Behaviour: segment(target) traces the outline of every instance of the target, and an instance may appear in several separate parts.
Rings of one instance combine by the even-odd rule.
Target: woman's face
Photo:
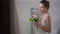
[[[40,9],[43,13],[46,12],[47,8],[43,5],[45,4],[40,3],[39,6]]]

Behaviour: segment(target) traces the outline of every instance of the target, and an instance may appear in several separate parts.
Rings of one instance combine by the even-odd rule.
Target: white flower
[[[39,16],[36,15],[32,15],[34,19],[35,18]]]
[[[32,22],[38,22],[39,21],[39,17],[36,15],[32,15],[32,16],[29,20]]]

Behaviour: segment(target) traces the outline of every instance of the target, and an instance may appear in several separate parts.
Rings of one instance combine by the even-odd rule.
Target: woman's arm
[[[41,26],[41,24],[39,23],[35,23],[35,25],[44,31],[49,32],[51,31],[51,27],[50,18],[49,16],[46,16],[46,26]]]

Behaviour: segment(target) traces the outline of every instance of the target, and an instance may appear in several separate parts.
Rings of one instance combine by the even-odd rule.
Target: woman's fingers
[[[38,22],[35,22],[34,25],[38,27]]]

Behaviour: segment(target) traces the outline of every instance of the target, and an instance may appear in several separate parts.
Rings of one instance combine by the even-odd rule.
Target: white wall
[[[24,34],[31,34],[31,25],[28,20],[28,19],[31,15],[31,8],[35,8],[38,7],[39,1],[40,0],[15,0],[16,9],[18,21],[19,29],[19,33]],[[60,22],[59,24],[60,20],[60,14],[59,16],[60,12],[60,4],[59,6],[60,2],[59,3],[60,0],[50,0],[50,8],[49,12],[51,16],[51,19],[52,23],[51,21],[52,27],[52,29],[57,30],[58,29]]]
[[[60,14],[59,16],[60,12],[60,1],[59,3],[60,0],[51,0],[50,3],[50,8],[49,12],[51,16],[51,18],[52,30],[55,30],[53,31],[54,33],[56,29],[56,31],[59,29],[60,25],[59,26],[60,22]]]
[[[21,34],[31,34],[31,24],[30,24],[28,19],[31,15],[31,8],[33,7],[37,7],[38,6],[38,2],[35,0],[17,0],[19,1],[16,0],[16,5],[18,17],[19,19],[18,18],[19,22],[19,26],[20,30],[19,28]]]

